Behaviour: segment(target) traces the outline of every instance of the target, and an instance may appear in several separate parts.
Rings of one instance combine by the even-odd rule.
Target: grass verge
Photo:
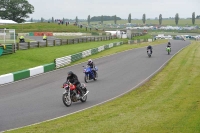
[[[113,101],[107,103],[63,118],[24,128],[9,132],[18,133],[24,132],[29,133],[30,132],[45,133],[64,133],[68,132],[95,133],[135,133],[133,132],[142,133],[151,133],[159,132],[157,133],[170,132],[193,133],[199,133],[200,129],[200,99],[199,101],[200,93],[199,85],[200,87],[200,42],[194,42],[174,58],[173,58],[163,70],[142,86],[131,92]]]
[[[66,45],[51,47],[38,48],[26,50],[21,50],[16,53],[11,55],[1,56],[0,58],[0,62],[4,62],[0,65],[0,75],[25,69],[42,65],[53,62],[55,58],[57,58],[77,53],[86,50],[107,44],[111,43],[112,42],[125,41],[126,43],[127,39],[116,39],[114,40],[98,42],[92,42],[76,44]],[[102,56],[106,54],[112,54],[112,53],[117,51],[119,52],[127,49],[140,47],[148,45],[148,43],[142,43],[144,44],[132,45],[126,45],[117,47],[110,50],[106,50],[106,51],[96,55],[93,57],[98,57]],[[163,43],[167,40],[161,40],[163,41],[158,41],[150,43],[153,45]],[[87,59],[92,57],[89,57],[79,61],[79,62]]]

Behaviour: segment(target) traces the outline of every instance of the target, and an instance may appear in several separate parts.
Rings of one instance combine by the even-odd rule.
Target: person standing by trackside
[[[47,37],[45,33],[43,36],[43,39],[44,41],[47,40]]]

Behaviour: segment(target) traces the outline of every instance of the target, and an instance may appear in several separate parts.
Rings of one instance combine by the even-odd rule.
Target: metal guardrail
[[[88,42],[101,41],[114,39],[117,37],[113,36],[103,36],[101,37],[87,37],[83,38],[67,39],[63,39],[49,40],[43,41],[31,42],[17,43],[17,50],[24,50],[34,48],[44,47],[55,46],[70,44],[74,44]]]

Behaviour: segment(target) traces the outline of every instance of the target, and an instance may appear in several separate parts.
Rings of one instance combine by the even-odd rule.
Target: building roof
[[[16,24],[18,23],[12,20],[1,20],[0,18],[0,24]]]

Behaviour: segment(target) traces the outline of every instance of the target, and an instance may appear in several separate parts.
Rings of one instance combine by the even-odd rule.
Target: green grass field
[[[31,133],[35,132],[40,133],[69,133],[73,132],[90,133],[161,133],[169,133],[173,132],[177,133],[199,133],[200,129],[200,88],[199,90],[200,82],[200,42],[194,42],[173,58],[163,70],[142,86],[123,96],[107,103],[92,108],[72,115],[55,120],[16,130],[9,132],[18,133],[23,133],[21,132]]]

